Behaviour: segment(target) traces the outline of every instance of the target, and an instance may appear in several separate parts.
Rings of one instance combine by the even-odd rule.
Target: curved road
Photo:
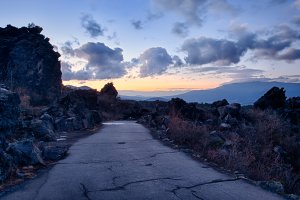
[[[92,200],[151,199],[155,200],[160,199],[166,200],[171,199],[179,199],[230,200],[283,199],[277,195],[270,193],[236,178],[220,173],[209,167],[196,161],[179,151],[165,146],[158,141],[152,138],[148,130],[141,125],[132,122],[124,121],[119,122],[105,123],[102,129],[97,133],[79,141],[72,146],[69,151],[70,155],[65,159],[60,161],[51,169],[37,177],[23,184],[15,191],[1,198],[4,200],[75,200]]]

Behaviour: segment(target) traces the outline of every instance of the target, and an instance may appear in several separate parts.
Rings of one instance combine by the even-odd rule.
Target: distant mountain
[[[165,101],[165,102],[169,101],[169,99],[160,97],[151,97],[153,98],[145,99],[145,101]]]
[[[120,95],[120,98],[123,100],[128,100],[143,101],[169,101],[169,99],[160,97],[152,97],[138,96],[134,96]]]
[[[172,96],[164,97],[162,98],[169,99],[177,97],[183,99],[188,102],[210,103],[217,100],[226,99],[230,102],[237,102],[243,105],[248,105],[252,104],[260,97],[270,89],[275,86],[285,88],[286,92],[286,96],[289,97],[300,96],[300,83],[295,83],[273,82],[260,82],[250,82],[234,83],[223,85],[219,87],[213,89],[203,90],[197,90],[191,91],[183,94]]]
[[[139,101],[143,101],[149,98],[150,97],[140,96],[131,96],[123,95],[119,95],[119,97],[123,100],[132,100]]]

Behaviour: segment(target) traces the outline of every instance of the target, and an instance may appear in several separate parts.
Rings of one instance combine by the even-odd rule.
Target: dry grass
[[[176,115],[171,116],[169,127],[169,136],[178,144],[182,144],[187,145],[197,151],[205,158],[219,165],[231,170],[240,172],[255,180],[266,181],[279,181],[284,184],[286,193],[300,193],[300,174],[299,170],[300,166],[294,161],[300,160],[299,156],[296,152],[298,148],[293,144],[297,144],[296,138],[291,131],[290,124],[274,111],[269,110],[265,111],[250,109],[244,113],[244,120],[240,121],[234,132],[237,134],[230,134],[226,131],[220,134],[232,145],[213,148],[208,145],[209,130],[218,130],[218,127],[208,126],[203,125],[199,126],[191,122],[185,121]]]

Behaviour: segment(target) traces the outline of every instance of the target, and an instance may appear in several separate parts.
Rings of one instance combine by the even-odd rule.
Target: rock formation
[[[52,49],[54,48],[49,42],[49,38],[45,38],[45,36],[41,34],[42,28],[37,26],[17,28],[9,25],[5,28],[0,28],[0,82],[6,84],[9,88],[18,93],[22,96],[27,95],[29,96],[31,105],[46,105],[50,103],[60,95],[62,83],[61,76],[60,63],[58,59],[60,55]]]

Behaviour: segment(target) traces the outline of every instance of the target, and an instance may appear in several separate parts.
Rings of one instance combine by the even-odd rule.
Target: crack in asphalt
[[[74,163],[70,162],[71,163],[66,163],[60,162],[56,164],[61,165],[70,165],[75,164],[73,165],[79,164],[77,165],[84,164],[82,165],[91,164],[107,164],[114,163],[118,163],[123,165],[124,164],[120,161],[112,161],[98,160],[99,161],[95,160],[94,161],[78,162],[75,163],[74,161]]]
[[[121,177],[122,176],[114,176],[112,179],[112,184],[116,187],[117,186],[116,181],[117,179]]]
[[[196,192],[194,191],[192,191],[191,194],[196,198],[201,200],[205,200],[194,193]]]
[[[51,172],[47,171],[46,173],[46,177],[44,182],[40,185],[38,189],[36,190],[35,195],[33,198],[33,200],[37,199],[38,195],[39,195],[40,191],[47,182],[48,181],[49,173]]]
[[[234,178],[230,179],[217,179],[207,182],[200,183],[190,186],[182,186],[176,185],[175,184],[176,188],[168,192],[174,193],[173,194],[180,199],[183,199],[179,197],[177,193],[178,190],[185,189],[190,190],[191,194],[198,199],[199,199],[203,200],[204,199],[200,197],[195,194],[195,191],[191,190],[192,189],[200,186],[212,184],[226,182],[233,182],[241,179],[239,178]]]
[[[86,184],[80,183],[80,185],[81,185],[84,197],[88,200],[92,200],[91,199],[88,194],[88,190],[86,186],[84,185]]]
[[[165,178],[156,178],[140,180],[129,182],[126,183],[121,185],[109,188],[95,190],[87,191],[87,193],[97,192],[101,192],[114,191],[126,190],[126,187],[133,184],[137,184],[141,183],[157,181],[166,180],[175,180],[173,181],[182,180],[177,178],[163,177]],[[120,177],[115,177],[115,179],[116,179]]]
[[[140,158],[133,159],[131,160],[127,160],[130,161],[137,161],[146,159],[150,159],[155,157],[159,155],[168,154],[181,152],[179,151],[170,151],[166,152],[160,152],[153,154],[152,155]]]

